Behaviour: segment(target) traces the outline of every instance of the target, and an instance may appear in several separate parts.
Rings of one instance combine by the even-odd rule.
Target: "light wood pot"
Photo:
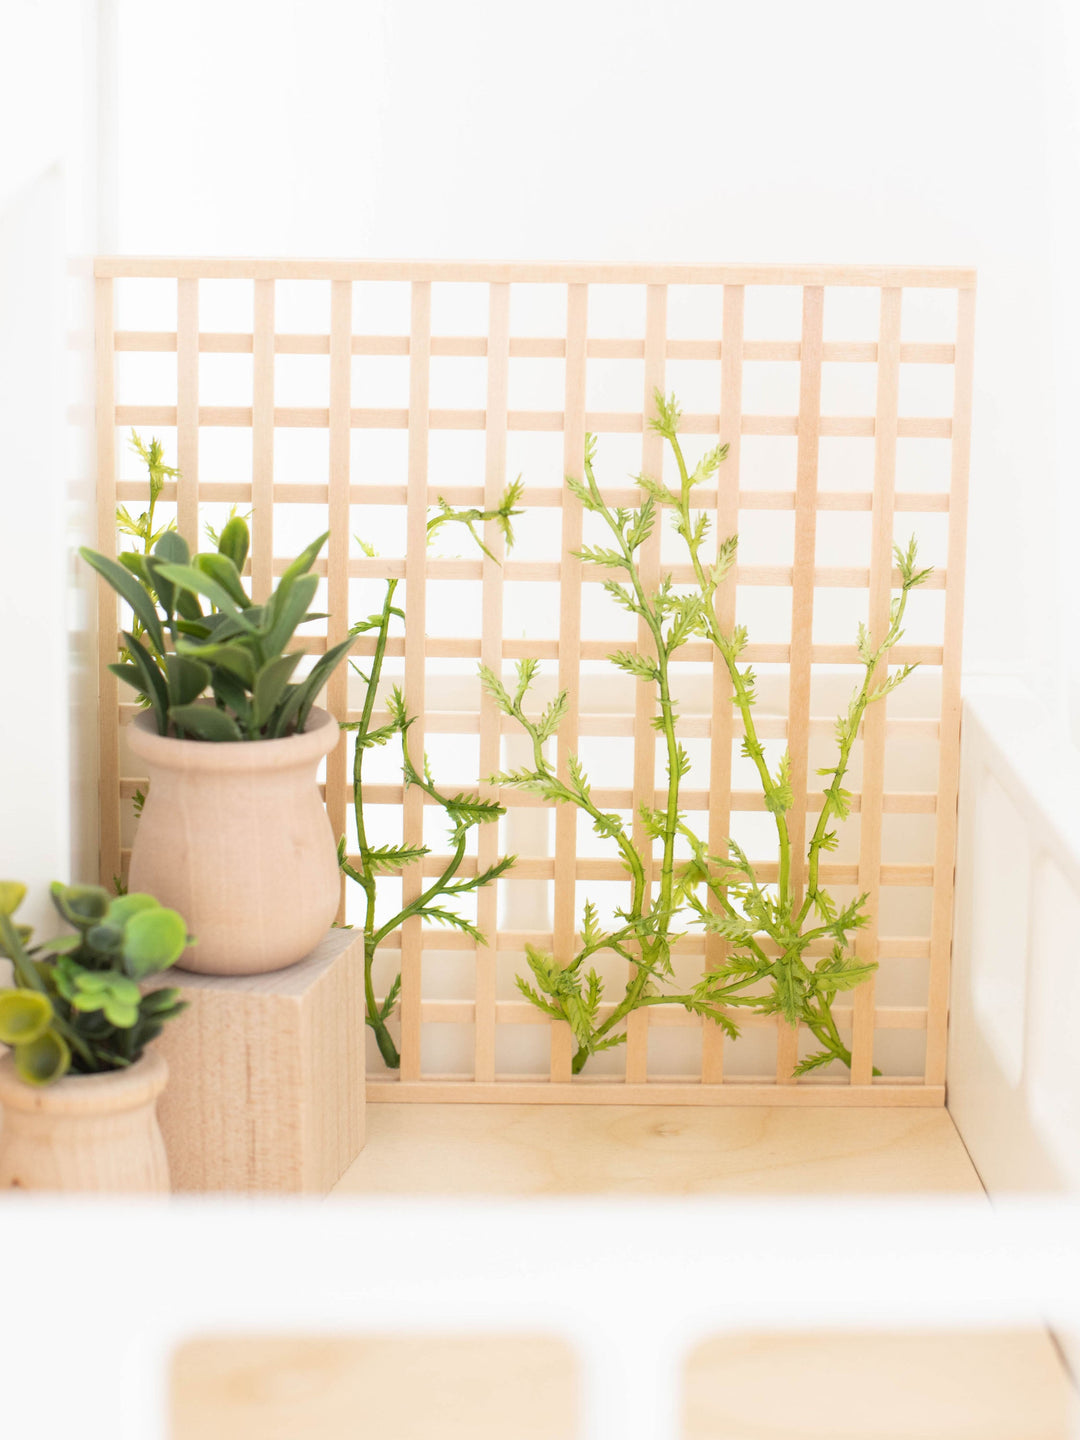
[[[316,780],[317,765],[341,740],[338,724],[324,709],[312,709],[305,731],[281,740],[215,743],[161,737],[149,712],[138,715],[130,725],[130,747],[146,764],[151,785],[135,834],[128,888],[147,892],[182,915],[198,943],[185,951],[179,968],[210,974],[250,974],[280,970],[306,957],[324,936],[337,912],[341,885],[335,840]]]
[[[77,1192],[167,1193],[170,1188],[166,1154],[156,1115],[156,1102],[166,1083],[169,1068],[161,1056],[149,1051],[132,1068],[91,1075],[70,1075],[44,1088],[28,1085],[18,1076],[11,1055],[0,1058],[0,1189]]]

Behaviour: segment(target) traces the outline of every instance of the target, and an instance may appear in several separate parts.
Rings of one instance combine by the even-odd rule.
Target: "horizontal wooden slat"
[[[933,865],[903,864],[887,864],[881,866],[881,882],[883,886],[921,888],[933,885]],[[575,863],[575,875],[578,880],[625,880],[625,871],[620,862],[590,857],[579,857]],[[514,880],[550,880],[554,878],[554,859],[547,857],[520,857],[513,868]],[[855,885],[858,879],[857,865],[821,864],[819,873],[822,884]],[[436,876],[444,871],[450,859],[449,855],[428,854],[419,867],[423,875]],[[774,864],[761,863],[755,867],[758,880],[764,884],[775,883],[779,867]],[[458,874],[465,877],[476,873],[476,860],[467,858],[459,865]],[[121,853],[125,864],[130,859],[130,848],[124,848]],[[347,858],[351,864],[357,865],[359,857],[350,853]]]
[[[894,1106],[909,1108],[941,1107],[944,1103],[944,1087],[923,1085],[921,1077],[890,1077],[866,1086],[806,1079],[798,1085],[779,1086],[748,1078],[726,1075],[723,1084],[703,1084],[698,1077],[631,1084],[581,1078],[571,1083],[552,1083],[544,1077],[524,1081],[520,1075],[496,1075],[495,1083],[477,1084],[470,1078],[427,1077],[411,1083],[368,1079],[367,1098],[370,1103],[462,1103],[664,1105],[724,1105],[777,1107],[827,1107]]]
[[[430,1024],[470,1024],[475,1022],[475,1002],[467,1000],[427,1000],[421,1003],[421,1021]],[[928,1028],[926,1007],[878,1007],[874,1013],[874,1029],[917,1030]],[[701,1029],[704,1023],[701,1017],[688,1012],[681,1005],[648,1006],[647,1017],[650,1028]],[[497,1024],[543,1026],[549,1025],[549,1018],[525,1000],[496,1002],[495,1019]],[[731,1007],[724,1012],[743,1029],[776,1027],[776,1017],[753,1013],[741,1008]],[[833,1005],[832,1014],[840,1028],[851,1029],[853,1006]],[[598,1006],[598,1016],[606,1020],[617,1009],[614,1003]],[[384,997],[379,996],[376,1001],[381,1005]]]
[[[274,489],[275,504],[326,504],[329,496],[326,484],[276,483]],[[350,498],[351,504],[403,505],[405,486],[364,483],[351,485]],[[250,483],[200,481],[200,502],[206,504],[251,502],[252,494]],[[794,509],[793,491],[741,490],[738,497],[739,509],[781,511]],[[946,493],[901,492],[896,495],[896,510],[912,513],[947,513],[950,499]],[[871,511],[872,497],[868,491],[819,492],[817,509],[832,511]],[[429,488],[429,503],[434,505],[441,497],[455,507],[480,506],[483,502],[483,491],[474,486],[433,486]],[[561,508],[563,490],[554,486],[537,486],[524,489],[521,504],[533,508]],[[120,481],[116,492],[121,501],[143,502],[148,494],[142,481]],[[640,498],[640,492],[613,486],[606,492],[612,505],[634,505]],[[165,482],[160,498],[165,502],[176,500],[176,482]],[[715,509],[715,495],[705,494],[697,501],[696,509]]]
[[[937,811],[935,793],[890,793],[883,797],[884,813],[905,814],[933,814]],[[507,786],[492,792],[500,804],[520,809],[555,808],[555,802]],[[629,789],[594,786],[592,792],[595,803],[605,809],[629,811],[633,806],[633,792]],[[402,785],[369,783],[364,786],[366,804],[400,805],[405,795]],[[731,810],[754,813],[766,810],[764,799],[760,791],[731,791]],[[681,791],[681,809],[690,812],[708,810],[708,792],[687,788]],[[475,789],[475,781],[445,780],[442,785],[450,794]],[[130,797],[137,789],[144,788],[147,782],[141,779],[123,779],[121,793]],[[806,800],[810,813],[819,813],[823,800],[822,792],[811,792]],[[666,802],[666,792],[657,788],[652,801],[658,808]],[[861,795],[852,793],[851,811],[858,814],[861,804]],[[424,805],[435,807],[438,802],[425,794]]]
[[[117,351],[162,353],[175,352],[177,345],[176,331],[128,331],[117,331],[114,344]],[[350,353],[365,356],[409,356],[409,336],[353,334]],[[800,341],[744,341],[743,357],[746,361],[798,363],[800,356]],[[644,340],[592,338],[586,345],[588,359],[644,359]],[[565,358],[565,340],[546,337],[516,337],[509,341],[510,358]],[[432,337],[431,354],[440,357],[487,357],[487,340],[484,336]],[[242,332],[200,332],[198,349],[202,353],[253,353],[253,335]],[[836,363],[874,363],[877,359],[877,342],[826,342],[823,346],[823,360]],[[667,340],[665,358],[683,360],[721,360],[723,348],[718,340]],[[274,346],[276,354],[329,354],[328,334],[276,334]],[[900,347],[900,363],[952,364],[956,348],[950,344],[906,344]]]
[[[630,714],[595,713],[582,711],[579,721],[579,734],[612,738],[633,736],[635,718]],[[428,711],[425,716],[425,731],[430,734],[479,734],[479,720],[475,711],[464,710]],[[890,736],[937,741],[939,729],[937,721],[919,718],[897,717],[886,720],[886,733]],[[683,710],[678,719],[678,734],[685,739],[708,739],[711,735],[711,715],[689,713]],[[759,737],[763,739],[786,739],[787,725],[785,717],[761,713],[756,720]],[[828,717],[810,717],[809,734],[821,736],[833,735],[836,719]],[[127,723],[138,711],[137,705],[124,703],[118,707],[122,723]],[[501,716],[501,729],[504,734],[520,734],[520,728],[511,717]],[[389,712],[375,711],[372,724],[379,726],[390,722]],[[742,722],[736,717],[732,722],[732,734],[737,737],[743,734]],[[353,721],[360,718],[359,712],[350,710],[345,719]]]
[[[106,278],[165,278],[389,281],[410,282],[708,285],[753,285],[947,288],[974,289],[976,271],[959,267],[786,264],[696,264],[553,262],[523,262],[426,260],[277,259],[232,257],[97,256],[94,275]]]
[[[438,431],[481,431],[486,427],[484,410],[437,409],[429,411],[428,428]],[[116,424],[123,426],[176,425],[176,406],[117,405]],[[351,429],[408,429],[408,410],[403,408],[354,408],[351,412]],[[560,411],[509,411],[506,419],[509,431],[535,433],[562,432],[564,414]],[[628,412],[588,412],[585,418],[587,429],[595,434],[638,433],[642,431],[642,417]],[[232,406],[199,406],[199,426],[206,428],[251,428],[252,407]],[[316,407],[276,407],[273,420],[276,428],[329,428],[329,408]],[[796,436],[799,430],[796,416],[744,415],[740,429],[745,435]],[[820,422],[822,437],[874,437],[874,417],[823,416]],[[902,438],[950,438],[951,419],[932,417],[906,417],[899,420],[898,435]],[[687,434],[719,434],[719,415],[685,414],[680,429]]]

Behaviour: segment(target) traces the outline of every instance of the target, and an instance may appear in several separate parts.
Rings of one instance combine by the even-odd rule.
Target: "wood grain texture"
[[[717,473],[715,539],[717,546],[738,532],[738,506],[741,453],[741,422],[743,381],[745,288],[736,284],[724,287],[722,327],[721,413],[720,440],[728,446],[727,456]],[[710,752],[709,790],[707,795],[709,851],[723,856],[731,828],[731,812],[736,802],[732,793],[732,746],[734,727],[731,681],[725,665],[713,665],[709,720]],[[703,1031],[702,1079],[705,1084],[722,1083],[724,1070],[724,1035],[717,1024],[705,1023]],[[729,634],[735,626],[738,567],[734,568],[718,589],[715,602],[716,614],[723,633]],[[707,969],[718,969],[731,950],[720,935],[710,934],[704,940]],[[719,900],[710,895],[710,908],[719,909]],[[688,733],[684,722],[681,733]]]
[[[171,1440],[357,1440],[361,1436],[382,1436],[400,1440],[574,1440],[579,1433],[577,1359],[567,1342],[548,1335],[493,1335],[239,1336],[230,1334],[199,1337],[185,1342],[174,1355],[171,1368]]]
[[[581,590],[583,566],[577,555],[583,536],[583,508],[579,500],[567,490],[562,503],[561,570],[558,657],[558,688],[567,694],[566,713],[557,737],[557,764],[559,776],[565,783],[568,777],[568,757],[576,752],[578,739],[581,638]],[[585,406],[588,291],[585,285],[573,284],[567,286],[566,356],[564,382],[566,424],[564,429],[563,474],[582,481],[586,429]],[[577,814],[567,805],[555,813],[554,853],[553,954],[564,965],[571,957],[577,924],[575,882],[577,867]],[[550,1073],[552,1083],[567,1083],[571,1076],[573,1041],[570,1026],[557,1020],[551,1026]]]
[[[428,418],[430,375],[431,283],[416,281],[411,290],[411,350],[409,380],[409,410],[408,479],[405,604],[410,620],[404,642],[404,692],[412,722],[407,739],[410,760],[417,773],[424,773],[425,665],[428,455],[429,449]],[[422,974],[419,918],[413,917],[404,923],[401,945],[401,1079],[414,1080],[420,1076],[420,1013]],[[423,844],[423,792],[412,786],[403,798],[403,844],[414,848]],[[422,882],[420,866],[415,864],[403,870],[402,899],[406,906],[421,894]]]
[[[275,292],[273,280],[259,280],[254,283],[253,344],[252,483],[249,497],[252,505],[252,554],[251,558],[252,596],[256,603],[264,603],[273,589],[274,483],[274,392],[275,388],[274,355]]]
[[[847,1084],[804,1084],[780,1087],[753,1077],[729,1075],[721,1085],[703,1085],[696,1076],[636,1084],[585,1077],[567,1083],[523,1080],[518,1075],[498,1075],[494,1084],[479,1084],[466,1077],[425,1076],[420,1082],[368,1080],[367,1101],[399,1105],[470,1102],[482,1105],[602,1106],[609,1105],[736,1107],[854,1108],[869,1107],[913,1109],[945,1105],[945,1087],[927,1087],[919,1077],[865,1086]]]
[[[169,972],[168,983],[176,985],[190,1008],[167,1027],[157,1045],[170,1067],[170,1082],[158,1109],[175,1191],[327,1193],[364,1144],[363,1005],[363,942],[352,930],[332,930],[306,961],[266,976],[220,977]]]
[[[331,286],[329,483],[327,561],[327,648],[345,641],[349,625],[350,478],[350,434],[349,421],[352,382],[350,344],[352,329],[352,286],[348,282],[334,281]],[[335,841],[345,835],[351,772],[349,743],[342,743],[327,757],[325,798]],[[326,707],[337,721],[344,720],[348,707],[348,664],[338,664],[326,685]],[[337,923],[345,923],[345,877],[342,873]]]
[[[814,650],[813,639],[819,450],[822,427],[821,408],[824,289],[808,285],[803,293],[793,559],[792,574],[792,605],[788,713],[788,749],[793,802],[787,817],[791,848],[790,879],[795,908],[801,903],[806,867],[809,724],[811,709],[811,676]],[[777,1084],[792,1084],[794,1067],[798,1059],[798,1029],[777,1018]]]
[[[654,687],[638,684],[635,688],[633,786],[632,804],[634,844],[640,854],[647,856],[645,870],[648,886],[645,896],[652,898],[652,881],[660,874],[654,847],[640,812],[642,804],[652,804],[655,790],[658,736],[652,722],[658,711]],[[646,290],[646,302],[642,412],[644,417],[656,418],[655,391],[664,392],[664,353],[667,319],[667,287],[660,285],[649,285]],[[649,1010],[645,1007],[627,1016],[625,1073],[628,1083],[645,1083],[648,1073],[648,1046]],[[663,515],[658,515],[652,532],[638,553],[639,574],[646,593],[653,594],[659,584]],[[646,424],[642,432],[641,473],[659,483],[663,480],[665,441]],[[637,652],[655,658],[655,643],[644,617],[637,621]],[[641,490],[635,502],[639,508],[648,492]],[[627,965],[627,981],[634,979]]]
[[[982,1194],[982,1187],[951,1119],[944,1110],[788,1109],[772,1104],[757,1108],[699,1108],[676,1104],[645,1108],[637,1105],[477,1105],[461,1104],[369,1108],[367,1147],[334,1189],[334,1195],[409,1193],[524,1195],[605,1193],[643,1195]],[[779,1098],[803,1092],[797,1087],[786,1087]]]
[[[826,1332],[719,1336],[697,1346],[687,1361],[684,1376],[684,1440],[726,1440],[746,1436],[762,1440],[1022,1440],[1068,1440],[1073,1396],[1063,1364],[1048,1334],[1040,1330],[983,1332],[913,1330],[904,1332]]]
[[[98,798],[100,831],[99,880],[108,886],[121,869],[119,729],[116,723],[119,695],[119,680],[107,667],[117,659],[118,601],[115,593],[102,578],[97,583],[99,746]],[[108,279],[95,280],[95,405],[97,489],[97,543],[100,551],[111,558],[116,556],[116,437],[115,420],[116,362],[113,340],[115,320],[114,283]]]
[[[961,676],[967,501],[970,467],[970,439],[973,387],[975,299],[973,290],[958,297],[958,308],[953,409],[955,417],[951,462],[951,492],[954,504],[950,516],[947,565],[954,580],[946,599],[941,712],[941,738],[938,781],[939,815],[936,840],[929,996],[935,1014],[927,1036],[926,1076],[928,1084],[943,1082],[946,1071],[949,981],[951,972],[952,926],[960,752]]]
[[[96,256],[94,274],[101,277],[162,278],[348,280],[498,283],[766,285],[914,286],[923,288],[974,289],[977,272],[972,268],[919,266],[767,263],[757,264],[702,264],[639,262],[535,262],[424,260],[286,259],[230,257],[111,256]]]
[[[497,509],[506,483],[506,421],[509,373],[510,287],[493,284],[489,289],[486,395],[486,427],[484,509]],[[474,1072],[477,1081],[494,1081],[496,1062],[497,951],[493,944],[498,922],[498,887],[489,884],[477,896],[477,926],[490,943],[476,946]],[[506,542],[498,523],[489,520],[484,529],[485,554],[481,563],[482,595],[481,664],[498,676],[502,675],[503,594]],[[491,776],[501,769],[501,716],[493,697],[485,692],[480,698],[479,729],[479,776]],[[498,858],[500,827],[492,822],[481,826],[477,838],[477,867],[481,870],[491,867]],[[499,786],[481,785],[478,792],[486,799],[494,798]]]
[[[199,283],[197,278],[183,278],[178,281],[177,405],[173,422],[177,429],[177,464],[180,472],[177,482],[177,527],[193,553],[200,548],[199,521],[199,428],[203,422],[199,402],[199,358],[198,341],[199,319]],[[118,409],[117,420],[121,424],[120,413]]]

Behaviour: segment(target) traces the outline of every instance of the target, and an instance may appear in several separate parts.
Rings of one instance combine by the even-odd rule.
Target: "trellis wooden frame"
[[[809,736],[833,722],[809,710],[812,667],[854,663],[854,647],[813,643],[814,591],[824,586],[866,589],[871,625],[880,630],[894,579],[891,552],[895,512],[947,513],[947,562],[931,582],[946,591],[941,645],[900,647],[893,658],[941,668],[940,714],[894,719],[876,706],[864,726],[859,864],[822,866],[822,879],[869,890],[873,910],[881,885],[933,886],[930,935],[895,941],[868,928],[858,943],[866,958],[928,957],[926,1005],[878,1006],[871,982],[836,1010],[852,1033],[853,1067],[841,1081],[792,1081],[797,1036],[781,1024],[775,1084],[725,1074],[723,1037],[706,1024],[700,1074],[683,1080],[648,1078],[648,1027],[703,1023],[679,1009],[651,1009],[631,1017],[623,1080],[570,1078],[571,1033],[522,1002],[496,999],[496,956],[532,941],[567,956],[576,932],[575,880],[622,877],[617,862],[577,857],[575,813],[557,810],[553,857],[523,857],[512,877],[554,879],[553,934],[498,932],[496,889],[480,894],[479,915],[489,946],[411,922],[400,937],[402,1072],[374,1077],[367,1094],[373,1100],[627,1103],[937,1105],[944,1097],[959,735],[960,663],[971,398],[975,276],[971,270],[916,267],[327,261],[101,257],[95,264],[100,548],[116,553],[115,506],[146,498],[143,484],[117,482],[117,427],[176,426],[180,481],[165,489],[188,541],[196,541],[200,501],[253,504],[252,589],[263,597],[290,559],[273,554],[274,507],[301,502],[327,503],[332,535],[322,570],[329,577],[330,644],[345,632],[349,577],[407,577],[406,637],[387,652],[403,656],[415,756],[438,729],[479,734],[481,773],[495,769],[505,723],[486,697],[472,716],[425,714],[426,657],[474,658],[494,667],[529,654],[555,661],[570,704],[557,749],[562,767],[581,734],[632,734],[636,751],[631,788],[597,793],[599,804],[627,809],[649,795],[653,786],[652,702],[642,685],[632,717],[580,713],[580,661],[605,657],[614,643],[581,638],[581,505],[562,488],[526,484],[523,505],[562,506],[562,546],[558,562],[433,559],[426,552],[427,507],[441,493],[454,504],[492,504],[505,482],[508,431],[562,431],[565,472],[579,474],[585,431],[642,433],[642,469],[659,465],[659,441],[645,425],[668,359],[721,361],[716,412],[684,416],[687,434],[718,435],[731,446],[718,486],[699,503],[716,509],[719,533],[737,530],[740,509],[794,510],[795,536],[792,566],[741,566],[719,599],[724,624],[733,622],[737,586],[764,584],[792,588],[791,645],[750,644],[749,659],[788,665],[788,722],[764,720],[763,734],[787,735],[795,784],[794,827],[815,805],[807,774]],[[101,874],[106,881],[122,871],[120,803],[137,782],[120,774],[119,724],[130,714],[107,667],[117,651],[117,609],[104,591],[100,614]],[[713,737],[709,790],[686,798],[708,814],[710,844],[720,846],[733,810],[761,809],[760,795],[731,791],[732,710],[723,666],[715,666],[710,714],[686,719],[687,733]],[[509,579],[559,580],[561,598],[558,640],[515,642],[502,634],[502,586]],[[480,640],[426,638],[425,578],[481,579],[484,621]],[[116,403],[116,354],[127,350],[177,353],[176,403],[139,407]],[[889,794],[883,785],[886,734],[903,728],[938,739],[938,780],[933,794]],[[116,329],[114,286],[134,277],[177,281],[176,330],[135,332]],[[824,569],[815,564],[816,516],[827,510],[872,511],[870,566]],[[349,558],[350,505],[368,502],[405,506],[407,551],[400,559]],[[408,483],[402,489],[350,474],[350,431],[361,427],[407,431]],[[486,465],[472,486],[434,485],[428,475],[428,433],[442,428],[485,431]],[[329,429],[327,485],[274,483],[274,432],[285,426]],[[740,440],[747,435],[796,436],[797,472],[793,490],[739,489]],[[818,489],[818,440],[828,436],[874,437],[873,490],[824,492]],[[743,336],[744,295],[753,286],[802,287],[802,334],[793,341]],[[486,409],[434,410],[428,404],[432,356],[487,357]],[[351,390],[351,356],[408,356],[409,394],[407,409],[357,409]],[[798,414],[753,416],[742,409],[743,366],[764,359],[799,363]],[[254,476],[249,483],[199,483],[199,428],[215,426],[250,428]],[[957,291],[957,333],[948,343],[902,343],[900,325],[903,291],[911,287]],[[898,492],[893,486],[898,438],[933,437],[951,444],[951,483],[948,492]],[[563,360],[566,398],[561,412],[509,410],[508,367],[513,356]],[[821,365],[837,361],[877,364],[876,414],[845,417],[821,414]],[[709,341],[667,338],[666,296],[671,285],[723,288],[722,333]],[[877,341],[826,341],[821,317],[829,288],[857,286],[881,292]],[[587,363],[595,358],[643,360],[645,385],[636,411],[586,412]],[[644,287],[646,324],[641,338],[609,339],[589,334],[589,290],[610,284]],[[412,296],[409,334],[354,334],[353,305],[365,282],[408,282]],[[550,1025],[550,1075],[536,1079],[496,1074],[496,1026],[519,1023]],[[431,286],[465,284],[489,286],[487,335],[432,335]],[[330,282],[329,334],[288,334],[275,331],[276,281]],[[329,392],[325,409],[275,406],[275,355],[329,355]],[[199,284],[203,279],[253,282],[252,333],[208,333],[199,328]],[[199,404],[199,354],[252,354],[252,406],[212,407]],[[421,1027],[440,1022],[476,1024],[473,1073],[449,1078],[421,1072]],[[934,813],[935,847],[932,865],[885,865],[881,859],[882,814]],[[562,338],[515,336],[510,325],[514,284],[562,287],[567,321]],[[905,363],[953,367],[952,414],[929,418],[899,414],[899,380]],[[422,984],[425,951],[476,949],[474,1000],[427,1000]],[[926,1028],[925,1073],[893,1079],[873,1077],[873,1033],[887,1028]],[[343,747],[327,769],[327,805],[336,831],[344,831],[350,796]],[[372,799],[404,802],[404,840],[421,838],[422,794],[382,785]],[[722,943],[712,937],[682,942],[711,964],[722,955]],[[326,696],[333,713],[345,719],[346,681],[340,673]],[[406,896],[440,866],[431,855],[405,878]],[[492,860],[498,838],[490,826],[480,840],[480,862]],[[635,503],[637,491],[608,490],[614,503]],[[686,647],[686,659],[713,659],[704,644]],[[654,545],[643,562],[656,575],[660,551]],[[502,560],[499,537],[490,525],[487,543]],[[509,805],[535,803],[512,792],[499,797]],[[323,636],[303,642],[314,653],[329,643]]]

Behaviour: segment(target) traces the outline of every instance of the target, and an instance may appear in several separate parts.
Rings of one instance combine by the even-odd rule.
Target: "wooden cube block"
[[[178,987],[190,1008],[168,1025],[155,1045],[168,1061],[171,1076],[158,1108],[175,1191],[202,1191],[327,1193],[363,1147],[365,1090],[362,933],[334,928],[303,962],[272,974],[225,977],[169,971],[159,980]]]

